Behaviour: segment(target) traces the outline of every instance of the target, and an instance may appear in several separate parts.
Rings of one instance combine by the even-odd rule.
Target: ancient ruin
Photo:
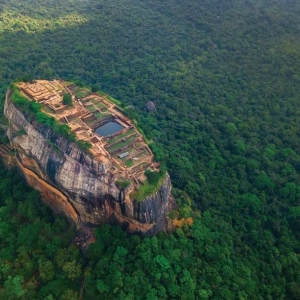
[[[33,82],[23,82],[17,84],[24,95],[30,99],[38,102],[43,105],[42,110],[55,118],[61,123],[67,124],[76,135],[77,139],[88,142],[93,146],[89,150],[95,159],[110,167],[107,171],[114,175],[114,180],[121,180],[130,179],[137,186],[146,180],[144,173],[147,168],[153,171],[158,171],[159,164],[153,161],[153,154],[144,140],[143,137],[128,118],[123,114],[122,110],[111,101],[104,95],[99,95],[86,88],[79,87],[72,83],[59,80],[48,81],[46,80],[37,80]],[[121,129],[111,134],[104,136],[97,134],[97,128],[113,122],[119,124]],[[63,105],[63,95],[68,93],[72,95],[73,106]]]
[[[168,213],[177,206],[171,194],[171,182],[168,173],[158,174],[160,165],[154,160],[154,156],[147,144],[143,136],[119,106],[114,103],[118,101],[102,93],[94,93],[90,89],[60,80],[37,80],[32,82],[19,82],[7,91],[4,112],[9,122],[7,133],[11,146],[14,150],[16,164],[30,185],[40,191],[43,199],[53,210],[64,214],[81,228],[89,228],[106,223],[120,224],[130,232],[138,232],[152,235],[162,231],[168,230]],[[153,176],[158,179],[155,183],[151,183],[145,174]],[[28,107],[35,108],[34,113],[29,114]],[[68,130],[63,134],[58,130],[63,128]],[[32,105],[31,101],[42,105]],[[19,104],[15,97],[21,99]],[[155,173],[144,173],[149,170]]]

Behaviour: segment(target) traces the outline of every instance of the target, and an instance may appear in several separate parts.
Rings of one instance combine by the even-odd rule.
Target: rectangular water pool
[[[118,123],[113,121],[111,121],[97,128],[95,131],[98,135],[103,136],[103,137],[111,135],[118,132],[119,131],[121,131],[124,127]]]

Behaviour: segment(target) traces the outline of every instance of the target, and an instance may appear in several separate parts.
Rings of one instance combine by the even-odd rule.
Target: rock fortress
[[[92,92],[89,88],[77,86],[73,83],[60,80],[37,80],[30,82],[19,82],[7,91],[4,112],[9,121],[8,135],[11,146],[14,150],[18,166],[31,186],[40,191],[45,202],[56,211],[63,213],[80,227],[90,228],[107,222],[120,224],[130,232],[148,234],[152,235],[168,229],[167,215],[169,211],[175,208],[175,201],[171,194],[171,184],[169,174],[161,174],[159,162],[155,161],[154,156],[144,137],[120,107],[114,99],[102,93]],[[55,119],[58,125],[68,129],[68,134],[72,139],[62,135],[46,122]],[[32,102],[39,103],[40,111],[35,111],[35,117],[23,107],[26,100],[28,108]],[[154,184],[148,183],[147,172],[153,174],[160,174],[159,180]],[[41,121],[46,114],[48,119]]]

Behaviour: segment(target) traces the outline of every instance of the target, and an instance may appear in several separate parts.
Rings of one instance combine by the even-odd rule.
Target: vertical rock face
[[[11,144],[15,148],[17,164],[30,185],[40,191],[45,202],[57,212],[62,212],[79,226],[96,226],[108,222],[119,223],[131,232],[139,232],[153,235],[160,231],[167,230],[166,216],[170,209],[174,208],[174,200],[171,194],[171,183],[168,173],[164,181],[154,194],[147,197],[142,201],[138,202],[130,198],[127,191],[117,188],[113,175],[107,171],[111,166],[93,159],[89,153],[82,150],[74,143],[54,132],[50,127],[33,122],[29,122],[23,112],[16,108],[11,101],[9,91],[5,103],[5,115],[9,121],[10,125],[7,133]]]

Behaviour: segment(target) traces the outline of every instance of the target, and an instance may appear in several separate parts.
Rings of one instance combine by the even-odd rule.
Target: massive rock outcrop
[[[119,223],[130,232],[137,233],[143,233],[152,235],[158,232],[167,230],[167,214],[174,206],[174,200],[171,194],[171,184],[169,175],[167,173],[161,184],[153,194],[147,196],[143,201],[136,201],[129,193],[131,189],[121,188],[116,185],[115,175],[107,171],[110,167],[107,162],[98,161],[87,151],[82,150],[77,144],[58,134],[48,126],[27,118],[26,114],[11,101],[11,91],[9,90],[6,97],[4,112],[9,121],[9,128],[7,133],[12,147],[15,149],[17,164],[31,186],[40,191],[45,202],[57,212],[63,213],[80,227],[89,226],[97,226],[106,222]]]

